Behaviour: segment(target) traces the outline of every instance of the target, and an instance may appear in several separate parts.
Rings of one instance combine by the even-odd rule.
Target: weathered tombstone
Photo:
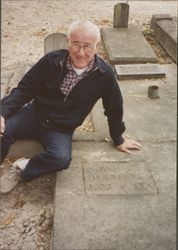
[[[65,49],[67,48],[67,38],[66,34],[60,33],[54,33],[50,35],[45,38],[44,43],[44,54],[48,53],[49,52],[54,50]]]
[[[115,5],[114,8],[113,26],[115,28],[119,27],[126,28],[128,27],[129,10],[129,5],[126,3],[119,3]]]
[[[177,62],[177,17],[171,17],[170,15],[166,14],[156,14],[152,16],[150,28],[154,30],[153,31],[154,36],[156,39],[166,51],[171,58],[172,58],[174,62]]]
[[[156,14],[152,15],[150,26],[150,28],[154,30],[156,25],[156,22],[162,20],[172,20],[172,17],[170,15],[166,14]]]

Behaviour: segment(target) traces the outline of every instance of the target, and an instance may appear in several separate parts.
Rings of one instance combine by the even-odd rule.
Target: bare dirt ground
[[[50,245],[51,234],[53,222],[53,197],[55,182],[55,174],[50,174],[50,175],[42,177],[29,183],[20,182],[15,190],[5,195],[1,195],[0,216],[0,249],[5,250],[24,250],[49,249]],[[16,159],[7,159],[1,168],[1,174],[6,171],[9,166]]]
[[[119,1],[84,1],[36,0],[26,1],[28,0],[2,0],[1,23],[2,30],[1,33],[1,64],[2,84],[6,84],[20,64],[31,65],[35,63],[39,58],[43,56],[44,50],[43,42],[45,37],[52,33],[58,32],[62,32],[66,33],[69,25],[72,21],[85,18],[94,22],[100,27],[107,26],[111,26],[113,21],[113,13],[114,5]],[[49,250],[53,219],[53,193],[55,185],[55,175],[51,174],[28,183],[21,182],[12,192],[6,195],[1,195],[0,210],[0,250]],[[168,55],[154,39],[149,28],[152,14],[168,14],[176,17],[177,5],[176,1],[130,1],[129,25],[139,27],[143,32],[146,38],[150,42],[158,57],[160,63],[168,63],[172,62]],[[0,168],[0,174],[3,174],[15,159],[7,159]],[[99,50],[99,54],[107,60],[102,44]]]

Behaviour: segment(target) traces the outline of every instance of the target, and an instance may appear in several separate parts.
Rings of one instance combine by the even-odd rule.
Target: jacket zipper
[[[65,103],[66,101],[68,96],[66,95],[65,94],[64,101]]]
[[[62,75],[63,68],[63,64],[64,63],[60,62],[61,70],[59,77],[59,80],[61,75]],[[65,95],[64,99],[64,103],[66,101],[68,96],[66,95]],[[60,83],[59,85],[59,92],[60,90]]]
[[[93,73],[97,70],[98,70],[98,67],[96,67],[93,71],[89,73],[86,77],[87,78]],[[67,95],[65,95],[64,100],[64,102],[66,102],[71,92]],[[62,62],[61,64],[61,69],[62,67]],[[75,88],[75,87],[74,86],[74,88]],[[72,90],[73,90],[73,89],[72,88]]]
[[[59,80],[62,74],[63,69],[63,65],[61,61],[60,63],[61,69],[61,71],[58,78]],[[59,92],[60,90],[60,83],[59,85]]]

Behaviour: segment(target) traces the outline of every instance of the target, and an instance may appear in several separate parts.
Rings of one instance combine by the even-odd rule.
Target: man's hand
[[[130,154],[131,154],[131,151],[129,150],[140,150],[142,146],[137,142],[133,140],[129,139],[126,139],[123,144],[116,146],[116,149],[119,151],[124,152]]]
[[[4,133],[5,129],[5,120],[3,116],[1,116],[1,120],[0,133],[1,138],[2,137]]]

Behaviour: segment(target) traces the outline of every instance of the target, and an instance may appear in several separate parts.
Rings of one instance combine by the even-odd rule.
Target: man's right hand
[[[3,136],[5,129],[5,120],[3,116],[1,116],[1,121],[0,134],[1,138]]]

